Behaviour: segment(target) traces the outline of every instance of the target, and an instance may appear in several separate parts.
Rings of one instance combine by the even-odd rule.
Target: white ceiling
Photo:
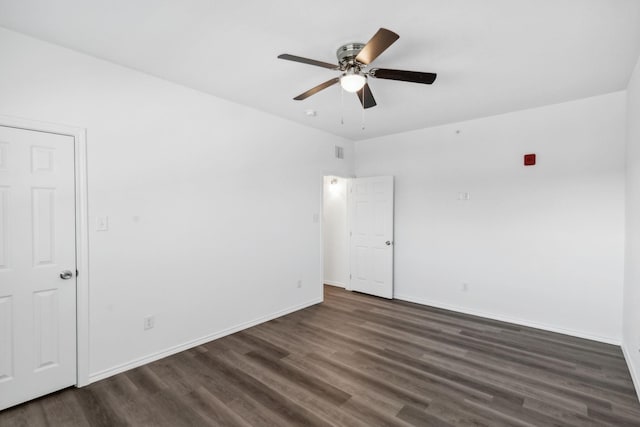
[[[0,26],[12,29],[307,125],[356,140],[566,101],[625,89],[640,51],[640,0],[429,0],[397,1],[327,0],[313,2],[298,0],[0,0]],[[335,63],[335,49],[348,41],[367,41],[381,26],[399,33],[400,39],[374,62],[375,67],[437,72],[439,77],[432,86],[370,78],[370,85],[379,106],[365,111],[365,130],[361,130],[362,110],[355,95],[346,93],[342,104],[339,84],[300,102],[291,98],[338,74],[332,70],[276,59],[278,54],[287,53]],[[317,117],[307,117],[304,113],[308,109],[317,110]]]

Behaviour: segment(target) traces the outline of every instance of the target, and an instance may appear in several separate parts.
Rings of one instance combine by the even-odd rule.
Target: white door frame
[[[89,384],[89,283],[88,244],[88,217],[86,129],[77,127],[37,121],[0,115],[0,126],[64,135],[74,137],[75,189],[76,213],[76,264],[78,272],[76,279],[76,294],[77,352],[76,386],[81,387]]]

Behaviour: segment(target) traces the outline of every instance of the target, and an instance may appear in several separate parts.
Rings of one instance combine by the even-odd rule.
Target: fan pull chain
[[[344,125],[344,90],[341,86],[341,124]]]
[[[362,113],[361,130],[365,131],[365,100],[366,92],[363,86],[362,93]]]

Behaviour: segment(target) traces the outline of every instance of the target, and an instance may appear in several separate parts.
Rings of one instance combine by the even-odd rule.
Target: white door
[[[350,201],[351,223],[350,249],[351,267],[350,290],[361,292],[386,298],[393,298],[393,219],[394,197],[394,183],[393,176],[357,178],[351,180]]]
[[[76,384],[76,278],[74,141],[72,137],[0,126],[0,410],[71,385]]]

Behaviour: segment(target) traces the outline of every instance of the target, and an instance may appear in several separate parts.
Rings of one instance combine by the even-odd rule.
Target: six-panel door
[[[351,180],[350,201],[351,222],[350,251],[351,276],[349,289],[387,298],[393,298],[393,223],[394,183],[392,175],[383,177],[355,178]]]
[[[74,143],[73,137],[0,126],[0,410],[76,383],[76,284]],[[67,269],[73,276],[65,280],[59,275]]]

